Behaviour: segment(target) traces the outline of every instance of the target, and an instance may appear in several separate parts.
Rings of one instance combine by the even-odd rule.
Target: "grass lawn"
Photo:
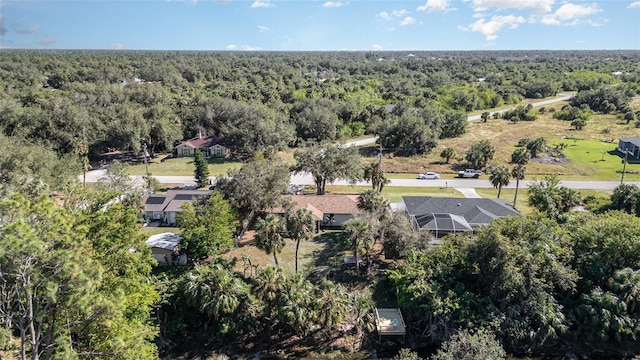
[[[159,157],[151,160],[148,164],[149,172],[155,176],[186,176],[194,174],[195,167],[193,163],[193,158],[189,157],[180,157],[176,158],[170,157],[161,163],[162,156]],[[238,168],[243,164],[239,161],[234,159],[229,159],[209,158],[209,171],[211,176],[216,176],[227,175],[228,169]],[[135,175],[145,175],[145,164],[130,165],[130,174]]]
[[[242,258],[250,260],[251,265],[261,268],[268,266],[275,266],[273,255],[267,255],[264,251],[257,248],[252,241],[246,240],[237,248],[224,255],[230,260],[235,258],[237,262],[234,270],[241,273],[246,271],[246,275],[250,274],[250,267],[244,265],[248,265],[248,261],[244,262]],[[332,241],[328,243],[328,239],[336,236],[337,232],[322,232],[314,237],[311,241],[304,241],[300,243],[299,256],[299,272],[312,271],[318,264],[318,254],[326,254],[327,247],[332,248],[337,244]],[[291,274],[295,273],[295,242],[286,238],[286,244],[282,252],[277,255],[280,267],[287,274]],[[245,236],[245,240],[253,237],[253,232],[249,231]],[[340,256],[339,253],[344,253],[333,249],[338,252],[334,256]]]
[[[618,153],[611,148],[617,146],[617,142],[611,143],[594,140],[565,140],[555,142],[550,145],[554,146],[562,142],[568,145],[562,152],[572,161],[570,165],[574,172],[574,175],[563,176],[563,179],[581,179],[585,176],[592,180],[619,180],[621,176],[621,172],[623,168],[622,159]],[[640,164],[627,163],[626,171],[633,171],[640,172]],[[640,174],[631,174],[627,173],[624,177],[630,181],[640,181]]]
[[[393,203],[402,201],[402,196],[429,196],[452,197],[464,197],[461,193],[452,188],[420,187],[408,187],[388,186],[383,189],[382,194],[389,202]],[[326,194],[359,194],[372,188],[369,186],[336,186],[330,185],[326,187]],[[315,194],[315,187],[307,187],[312,189]]]
[[[182,230],[181,228],[173,227],[146,227],[146,226],[141,228],[141,231],[149,236],[167,232],[177,234],[179,234]]]
[[[522,214],[524,215],[532,212],[532,208],[528,204],[528,198],[526,188],[520,188],[518,191],[518,197],[516,205],[516,209]],[[475,188],[477,194],[484,198],[497,198],[498,190],[493,188]],[[503,188],[501,192],[501,199],[507,200],[512,205],[515,194],[515,189],[509,189]]]

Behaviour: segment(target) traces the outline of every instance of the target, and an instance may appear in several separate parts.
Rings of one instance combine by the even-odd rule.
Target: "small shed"
[[[181,262],[186,262],[186,256],[180,254],[180,244],[182,237],[177,234],[167,232],[150,236],[146,243],[151,249],[153,256],[158,262],[158,265],[165,266],[181,264]]]
[[[406,327],[401,312],[398,308],[375,308],[376,322],[376,327],[379,337],[380,342],[382,336],[402,336],[403,340],[406,333]]]

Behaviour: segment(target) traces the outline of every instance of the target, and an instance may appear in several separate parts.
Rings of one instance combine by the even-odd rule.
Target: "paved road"
[[[568,100],[574,96],[572,95],[561,95],[563,96],[556,98],[532,103],[530,104],[534,107],[544,106],[559,102]],[[513,109],[515,108],[513,107],[511,108],[505,109],[497,111],[490,112],[490,115],[497,114],[495,113],[501,114]],[[479,120],[481,119],[481,115],[474,115],[468,117],[468,121],[472,121]]]
[[[489,179],[454,179],[423,180],[417,179],[391,179],[388,186],[409,187],[444,187],[462,188],[494,188]],[[612,190],[620,184],[620,181],[582,181],[569,180],[565,181],[561,181],[560,185],[573,189]],[[186,186],[195,186],[195,180],[193,176],[153,176],[162,184],[174,184]],[[309,174],[291,174],[291,184],[302,185],[315,186],[313,179]],[[98,182],[99,179],[104,176],[104,168],[87,172],[87,182]],[[142,176],[131,176],[133,183],[137,185],[143,184]],[[519,183],[521,188],[527,188],[534,180],[523,180]],[[343,180],[338,180],[332,185],[353,185]],[[362,186],[371,186],[368,182],[361,181],[354,184]],[[515,188],[517,182],[511,181],[509,185],[503,188]],[[626,183],[634,184],[640,187],[640,181],[627,181]],[[213,183],[216,177],[210,177]]]
[[[410,187],[436,187],[471,188],[494,188],[489,180],[485,179],[453,179],[424,180],[416,179],[391,179],[387,186]],[[618,181],[561,181],[560,185],[573,189],[612,190],[621,183]],[[310,185],[315,186],[312,178],[308,175],[299,174],[291,176],[291,183],[301,185]],[[520,188],[527,188],[536,180],[522,180],[520,183]],[[351,185],[350,183],[342,180],[338,180],[332,184],[337,185]],[[502,188],[511,188],[515,189],[516,181],[511,181],[509,185]],[[354,185],[370,186],[370,183],[361,181]],[[640,186],[640,182],[625,182],[635,184]]]

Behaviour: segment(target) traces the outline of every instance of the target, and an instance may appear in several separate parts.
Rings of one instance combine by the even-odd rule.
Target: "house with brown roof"
[[[360,212],[357,206],[360,195],[286,195],[285,200],[288,205],[284,207],[271,209],[267,212],[274,214],[285,215],[288,210],[296,211],[301,208],[309,209],[316,223],[316,230],[331,228],[341,228],[347,220],[351,219]]]
[[[144,217],[147,222],[158,221],[164,225],[175,226],[177,222],[177,214],[182,211],[182,205],[186,203],[203,202],[209,197],[212,191],[208,190],[178,190],[169,190],[163,194],[148,194],[144,196],[142,200],[144,205]]]
[[[200,149],[204,157],[226,157],[228,153],[228,149],[226,148],[224,140],[222,138],[214,136],[204,136],[199,132],[197,136],[191,139],[184,141],[176,146],[176,157],[190,157],[194,156],[195,150]]]

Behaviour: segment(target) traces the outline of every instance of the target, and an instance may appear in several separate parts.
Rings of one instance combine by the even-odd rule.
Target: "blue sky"
[[[43,49],[120,49],[143,50],[258,50],[276,51],[381,50],[387,51],[410,50],[515,50],[538,49],[565,50],[640,49],[640,0],[559,1],[553,0],[423,0],[419,1],[335,0],[325,1],[301,0],[10,0],[0,0],[0,48]]]

